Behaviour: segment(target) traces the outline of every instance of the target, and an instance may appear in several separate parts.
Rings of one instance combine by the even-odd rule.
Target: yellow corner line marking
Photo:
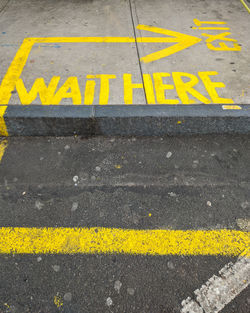
[[[224,105],[222,106],[223,110],[240,110],[243,108],[241,106],[237,105]]]
[[[4,114],[5,114],[7,107],[8,106],[0,106],[0,136],[4,136],[7,137],[8,135],[8,133],[4,118]],[[0,156],[1,154],[1,147],[0,149]],[[1,156],[0,159],[1,161]]]
[[[99,227],[93,228],[33,228],[11,227],[2,227],[0,230],[0,254],[93,254],[97,253],[157,255],[216,255],[237,256],[250,246],[250,233],[241,231],[231,230],[213,230],[209,231],[199,230],[140,230],[128,229],[106,228]],[[250,252],[246,255],[250,258]]]

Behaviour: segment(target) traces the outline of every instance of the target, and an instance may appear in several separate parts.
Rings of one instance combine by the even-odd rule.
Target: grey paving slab
[[[37,78],[42,78],[47,86],[53,77],[61,77],[56,83],[57,91],[70,77],[74,77],[69,84],[68,88],[72,87],[75,98],[69,95],[61,98],[56,102],[63,104],[100,103],[100,78],[92,76],[102,74],[111,75],[109,82],[109,98],[102,101],[112,104],[124,104],[123,81],[123,73],[130,73],[136,82],[141,83],[141,76],[135,42],[115,43],[84,43],[80,41],[75,43],[69,42],[73,38],[94,36],[101,37],[134,37],[129,2],[112,0],[104,1],[57,1],[41,0],[37,1],[29,0],[19,1],[11,0],[0,14],[0,80],[2,84],[0,91],[0,104],[26,104],[45,104],[46,101],[35,95],[30,98],[27,94]],[[14,69],[9,67],[24,39],[30,37],[53,37],[49,43],[36,41],[30,50],[23,49],[25,55],[19,58]],[[134,92],[133,102],[143,104],[145,100],[143,89]],[[92,93],[88,92],[90,101],[85,100],[86,81],[90,81]],[[20,77],[24,85],[15,90],[16,82]],[[65,41],[58,44],[58,39],[53,40],[54,37],[58,38],[67,37]],[[107,96],[107,89],[104,81],[102,88]],[[5,77],[8,67],[11,72],[10,77]],[[13,78],[13,74],[20,70],[20,74]],[[38,88],[46,88],[40,81]],[[23,71],[21,63],[22,58],[27,58],[23,64]],[[57,101],[48,100],[50,105]],[[96,85],[94,94],[93,88],[94,81]],[[6,92],[6,85],[11,87]],[[87,75],[93,75],[87,79]],[[12,93],[10,98],[7,94]],[[45,96],[45,92],[41,91]]]
[[[152,62],[146,63],[142,62],[143,73],[169,73],[170,77],[163,77],[163,83],[173,85],[173,89],[165,91],[166,104],[169,99],[177,100],[179,103],[187,101],[184,95],[180,98],[181,88],[177,94],[176,85],[180,74],[175,74],[177,78],[173,82],[173,72],[182,72],[190,74],[195,76],[189,77],[182,76],[182,80],[186,82],[192,79],[194,83],[198,83],[193,87],[204,96],[212,103],[221,102],[224,100],[213,99],[198,74],[200,72],[206,72],[212,81],[224,83],[226,88],[217,88],[218,95],[222,98],[232,99],[236,104],[246,104],[250,103],[250,42],[249,38],[250,16],[239,0],[231,0],[227,1],[221,0],[216,1],[206,0],[202,1],[192,0],[147,1],[143,0],[133,0],[133,14],[137,24],[149,25],[193,36],[203,40],[188,48]],[[143,44],[139,46],[140,52],[140,56],[143,57],[149,54],[174,45],[176,43],[160,43],[158,44]],[[188,98],[196,103],[201,103],[205,100],[195,98],[188,93]],[[137,30],[137,36],[141,36],[151,34],[144,30]],[[201,27],[218,27],[223,29],[198,29]],[[163,34],[162,35],[150,33],[154,36],[168,36]],[[224,23],[226,24],[214,24],[214,22]],[[211,35],[221,37],[211,37]],[[210,39],[210,43],[205,41]]]
[[[110,0],[106,1],[71,1],[27,0],[21,1],[13,0],[8,2],[2,1],[0,17],[0,78],[1,82],[0,93],[0,104],[146,104],[192,104],[205,103],[216,104],[250,104],[249,85],[250,54],[249,31],[250,20],[249,15],[239,0],[199,1],[194,0],[160,1],[133,0],[121,1]],[[25,38],[38,38],[26,42],[22,44]]]

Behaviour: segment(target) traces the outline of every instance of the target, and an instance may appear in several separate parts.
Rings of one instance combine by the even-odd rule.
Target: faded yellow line
[[[2,159],[2,158],[4,154],[6,147],[7,149],[8,141],[6,140],[1,140],[0,138],[0,164]]]
[[[225,110],[240,110],[243,108],[241,106],[237,105],[224,105],[221,107]]]
[[[248,12],[250,15],[250,6],[248,5],[247,4],[244,0],[240,0],[245,8]]]
[[[230,30],[230,28],[226,27],[192,27],[192,29],[208,30]]]
[[[199,230],[138,230],[130,229],[102,228],[98,227],[94,228],[22,228],[2,227],[0,230],[0,254],[88,254],[103,253],[157,255],[217,255],[236,256],[246,249],[250,246],[250,233],[241,231],[231,230],[213,230],[209,231]],[[250,257],[249,251],[248,256]]]
[[[7,107],[8,106],[0,106],[0,136],[3,136],[7,137],[8,135],[8,133],[4,118],[4,115],[6,111]]]

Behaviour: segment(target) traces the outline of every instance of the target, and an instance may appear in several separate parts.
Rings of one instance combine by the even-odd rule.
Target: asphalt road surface
[[[78,137],[56,138],[13,138],[1,140],[0,187],[0,230],[2,237],[7,228],[12,228],[0,242],[0,312],[23,313],[52,313],[56,312],[79,313],[115,312],[120,313],[160,313],[195,312],[250,313],[249,263],[238,258],[238,253],[230,246],[233,242],[224,245],[219,252],[197,248],[196,253],[182,247],[177,251],[180,242],[178,238],[172,254],[167,252],[158,254],[149,249],[144,253],[143,247],[139,247],[140,231],[147,230],[170,231],[171,237],[178,230],[186,232],[193,231],[217,232],[219,243],[223,232],[237,231],[233,241],[237,242],[239,233],[249,234],[250,204],[250,136],[224,136],[212,136],[149,138],[82,138]],[[95,229],[96,237],[92,234],[91,242],[98,241],[95,252],[84,246],[77,253],[71,249],[71,238],[57,250],[50,252],[38,248],[34,242],[39,235],[25,235],[22,240],[18,235],[13,242],[9,238],[20,228],[34,230],[42,228],[48,232],[44,240],[57,247],[59,235],[52,235],[55,229],[66,232],[70,229]],[[119,249],[121,235],[112,233],[118,229],[131,230],[137,234],[131,241],[131,252],[122,253]],[[110,243],[105,243],[106,237],[97,239],[98,232],[111,231],[112,236],[118,236]],[[192,309],[188,310],[184,302],[189,297],[194,300]],[[190,247],[196,245],[194,237],[188,235],[186,241]],[[202,289],[205,295],[202,300],[196,295]],[[144,244],[148,247],[152,233]],[[108,246],[114,252],[104,252]],[[158,246],[164,248],[164,239]]]

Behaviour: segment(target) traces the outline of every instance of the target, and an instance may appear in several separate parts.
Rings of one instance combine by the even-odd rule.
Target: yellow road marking
[[[0,106],[0,136],[4,136],[7,137],[8,135],[8,133],[4,118],[4,114],[5,114],[7,107],[8,106]],[[1,154],[1,147],[0,149],[0,156]],[[0,159],[1,161],[1,156]]]
[[[161,59],[185,49],[202,41],[202,39],[200,38],[188,35],[174,31],[166,29],[151,26],[143,25],[138,25],[137,27],[138,29],[162,34],[167,36],[171,36],[175,40],[176,44],[159,51],[153,53],[141,58],[140,60],[146,63],[147,63]]]
[[[236,256],[246,249],[250,246],[250,233],[241,231],[221,229],[208,231],[200,230],[144,230],[105,228],[98,227],[94,228],[37,228],[3,227],[0,230],[0,254],[81,254],[110,253],[154,255],[217,255]],[[250,252],[246,255],[250,258]]]
[[[226,27],[192,27],[192,29],[208,30],[230,30],[230,28]]]
[[[224,105],[222,106],[223,110],[240,110],[243,108],[241,106],[237,105]]]
[[[0,104],[8,104],[12,94],[11,93],[15,88],[17,82],[21,75],[32,48],[34,44],[43,43],[136,43],[134,42],[143,43],[176,43],[174,45],[157,52],[149,54],[140,60],[147,63],[166,57],[196,44],[203,39],[196,37],[165,29],[143,25],[138,25],[137,28],[141,30],[149,31],[171,37],[141,37],[137,38],[129,37],[52,37],[30,38],[25,39],[20,47],[0,85]]]
[[[7,149],[8,141],[6,140],[2,140],[2,142],[0,138],[0,164],[2,159],[2,158],[4,154],[6,147]]]
[[[248,5],[247,4],[244,0],[240,0],[242,3],[244,7],[245,7],[249,14],[250,14],[250,6]]]

